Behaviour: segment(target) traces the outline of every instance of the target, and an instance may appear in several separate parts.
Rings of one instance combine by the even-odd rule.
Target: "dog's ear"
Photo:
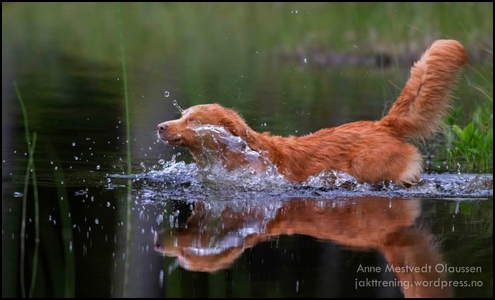
[[[230,117],[225,117],[221,119],[220,125],[233,135],[243,137],[245,134],[247,128],[245,123],[241,118],[237,116],[237,118],[233,119],[233,118],[229,116]]]
[[[242,117],[234,111],[229,109],[227,109],[222,117],[221,116],[220,125],[222,126],[229,132],[235,136],[239,136],[244,138],[249,127],[247,125]]]

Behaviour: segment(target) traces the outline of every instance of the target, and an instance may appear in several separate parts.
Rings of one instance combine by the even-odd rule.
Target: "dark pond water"
[[[247,172],[230,172],[217,168],[199,170],[186,151],[156,141],[156,124],[180,115],[172,100],[185,108],[195,104],[216,102],[237,109],[254,129],[284,135],[300,135],[355,120],[380,118],[396,96],[409,73],[408,67],[378,68],[370,66],[344,66],[323,68],[305,60],[287,62],[269,54],[250,37],[238,41],[226,25],[205,35],[215,37],[206,41],[190,35],[195,27],[184,21],[178,23],[184,31],[174,31],[180,43],[161,48],[138,34],[140,26],[129,30],[128,80],[129,84],[132,176],[126,175],[127,145],[123,80],[118,45],[110,50],[114,59],[93,59],[85,30],[91,30],[90,41],[104,46],[108,36],[98,34],[100,23],[79,27],[65,35],[45,24],[42,17],[21,26],[13,21],[4,23],[11,35],[2,53],[2,296],[79,297],[396,297],[406,296],[493,297],[493,175],[459,172],[435,173],[446,169],[441,163],[430,165],[420,184],[409,189],[390,184],[359,184],[347,175],[336,173],[332,180],[316,177],[301,185],[290,184],[273,174],[254,175]],[[36,187],[31,178],[25,191],[28,157],[23,116],[12,82],[16,81],[29,117],[29,133],[37,132],[34,167]],[[468,69],[456,95],[468,111],[479,92],[467,83],[488,70],[484,65]],[[426,159],[440,139],[420,144]]]

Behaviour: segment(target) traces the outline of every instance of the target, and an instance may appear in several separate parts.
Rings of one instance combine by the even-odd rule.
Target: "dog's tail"
[[[380,121],[382,125],[393,128],[396,133],[402,137],[419,138],[428,137],[434,133],[441,121],[443,116],[447,113],[450,106],[450,90],[454,84],[462,67],[467,63],[468,57],[464,48],[458,41],[452,40],[436,40],[422,56],[420,60],[415,63],[411,69],[411,74],[409,79],[401,93],[387,115]]]

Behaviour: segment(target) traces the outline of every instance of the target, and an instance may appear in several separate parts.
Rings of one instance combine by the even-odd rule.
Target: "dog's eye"
[[[201,123],[198,119],[192,118],[188,118],[188,123],[192,125],[200,125]]]

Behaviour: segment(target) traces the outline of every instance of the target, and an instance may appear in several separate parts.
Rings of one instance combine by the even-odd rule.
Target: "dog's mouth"
[[[165,139],[164,141],[169,144],[172,145],[181,145],[183,143],[183,139],[181,138],[172,138],[170,139]]]
[[[161,139],[163,140],[167,143],[171,145],[182,145],[184,140],[180,137],[168,137],[170,138]]]
[[[179,145],[183,144],[183,140],[184,141],[182,137],[175,135],[177,136],[166,136],[162,134],[161,135],[159,131],[157,134],[159,139],[160,139],[166,143],[172,145]]]

